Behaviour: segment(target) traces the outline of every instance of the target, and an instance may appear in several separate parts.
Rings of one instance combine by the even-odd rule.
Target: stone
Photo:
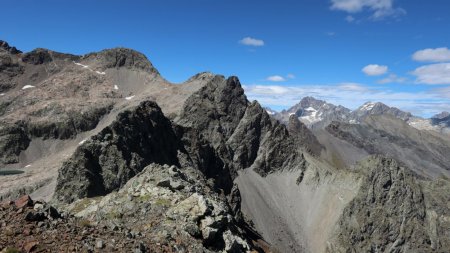
[[[224,251],[227,252],[245,252],[250,249],[249,245],[241,238],[237,236],[232,234],[231,231],[228,230],[223,233],[223,239],[225,243],[225,246]]]
[[[25,195],[21,197],[15,201],[15,206],[18,208],[22,208],[27,206],[31,206],[33,202],[29,195]]]
[[[27,228],[23,230],[23,234],[27,236],[32,234],[32,231],[29,229]]]
[[[61,218],[61,216],[57,210],[55,210],[57,209],[51,206],[47,206],[49,207],[45,208],[44,212],[46,213],[48,218],[54,219]]]
[[[35,211],[38,211],[44,208],[44,205],[41,203],[36,203],[33,208]]]
[[[213,218],[209,216],[201,220],[200,225],[200,226],[202,233],[203,239],[207,241],[210,241],[214,239],[218,233],[220,227],[221,228],[222,227],[220,223]]]
[[[96,243],[96,248],[101,249],[104,247],[104,242],[101,240],[97,240]]]
[[[39,242],[35,241],[30,241],[32,242],[27,242],[24,246],[24,248],[27,253],[31,252],[35,249],[38,244],[39,246]]]
[[[209,209],[206,202],[205,198],[201,195],[195,193],[191,195],[191,196],[180,202],[175,206],[171,210],[172,214],[177,214],[181,216],[185,216],[188,219],[192,221],[196,221],[206,214]]]
[[[44,213],[40,212],[29,211],[25,217],[25,220],[28,221],[32,221],[36,222],[37,221],[42,221],[46,219],[46,215]]]
[[[144,243],[140,242],[137,246],[135,250],[134,249],[134,253],[145,253],[147,250],[147,248]]]
[[[201,231],[197,225],[193,223],[188,223],[184,228],[185,231],[193,237],[196,238],[198,238],[202,236],[202,232]]]

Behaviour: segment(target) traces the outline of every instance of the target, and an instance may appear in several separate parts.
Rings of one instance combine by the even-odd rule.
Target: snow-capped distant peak
[[[361,110],[368,111],[372,109],[373,109],[373,107],[377,104],[372,102],[368,102],[364,104],[360,109]]]

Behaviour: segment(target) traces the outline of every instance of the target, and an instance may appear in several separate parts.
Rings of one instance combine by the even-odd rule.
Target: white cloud
[[[441,62],[450,61],[450,51],[447,47],[443,47],[441,48],[437,48],[433,49],[429,48],[429,49],[420,50],[414,53],[412,57],[414,61],[431,62]]]
[[[266,43],[262,40],[250,37],[246,37],[240,40],[239,39],[239,43],[247,46],[264,46],[265,44]]]
[[[339,84],[338,87],[339,89],[349,91],[358,91],[361,92],[370,90],[366,87],[360,84],[356,83],[341,83],[343,84]]]
[[[349,16],[346,16],[345,20],[350,23],[354,22],[355,20],[355,18],[351,15],[347,15]]]
[[[289,79],[295,79],[295,75],[293,74],[288,74],[286,77]]]
[[[419,92],[415,91],[407,92],[400,92],[386,89],[386,86],[372,87],[356,83],[340,83],[342,84],[318,85],[304,85],[288,86],[266,85],[246,85],[244,89],[247,96],[250,100],[257,100],[264,106],[268,106],[272,108],[285,109],[290,107],[297,103],[305,96],[312,96],[318,99],[321,99],[337,105],[342,105],[351,109],[355,109],[368,101],[373,101],[382,102],[390,106],[393,106],[420,116],[430,116],[445,110],[450,111],[450,87],[446,88]]]
[[[450,84],[450,63],[439,63],[437,64],[433,64],[422,66],[414,70],[411,74],[415,75],[417,77],[416,80],[417,83],[434,85],[443,84]]]
[[[283,77],[278,75],[273,75],[275,76],[270,76],[266,78],[266,80],[274,82],[282,82],[287,80]]]
[[[388,72],[388,67],[386,66],[374,64],[370,64],[370,65],[365,66],[362,70],[365,74],[371,76],[376,76],[383,75]]]
[[[394,8],[394,3],[393,5],[394,0],[331,0],[331,10],[337,10],[344,11],[350,13],[356,13],[361,12],[367,9],[373,12],[372,19],[381,19],[385,17],[392,16],[398,16],[406,14],[405,10],[401,8]]]
[[[407,81],[407,79],[403,77],[400,77],[395,74],[390,74],[389,76],[385,78],[378,81],[377,83],[381,84],[396,83],[403,83]]]

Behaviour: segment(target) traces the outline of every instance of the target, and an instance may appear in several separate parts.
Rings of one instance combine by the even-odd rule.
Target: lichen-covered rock
[[[245,252],[252,249],[251,243],[245,237],[239,223],[234,220],[231,209],[226,203],[226,198],[214,192],[208,185],[207,180],[198,170],[189,167],[179,168],[173,166],[150,164],[123,186],[118,192],[114,192],[100,198],[78,200],[69,206],[69,211],[77,216],[99,226],[116,227],[125,232],[126,236],[133,238],[137,236],[144,236],[150,239],[152,244],[166,244],[179,248],[183,247],[190,248],[192,252]],[[186,186],[182,189],[171,189],[159,183],[170,177]]]

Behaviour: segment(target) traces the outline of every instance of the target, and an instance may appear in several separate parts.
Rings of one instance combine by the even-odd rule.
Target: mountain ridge
[[[350,110],[308,97],[289,117],[285,126],[256,101],[249,102],[238,78],[201,72],[181,84],[171,84],[164,79],[145,56],[128,49],[116,49],[89,54],[73,60],[69,54],[53,56],[45,50],[32,51],[26,63],[21,61],[23,54],[13,55],[3,43],[0,52],[0,79],[9,82],[1,85],[5,93],[1,98],[0,131],[1,166],[21,170],[21,174],[0,176],[0,199],[11,199],[30,193],[32,198],[48,201],[64,214],[62,218],[65,223],[104,228],[101,233],[90,228],[76,245],[84,250],[93,249],[98,239],[106,240],[118,231],[130,240],[126,249],[150,250],[165,252],[188,250],[190,245],[199,251],[210,252],[344,252],[361,251],[400,252],[445,252],[449,247],[450,210],[446,193],[450,188],[446,158],[450,144],[438,133],[414,128],[403,118],[406,114],[377,105],[373,113],[358,115],[358,124],[350,123]],[[8,217],[17,217],[5,222],[8,229],[31,224],[37,227],[37,220],[47,216],[31,206],[25,209],[29,220],[22,220],[18,207],[7,202],[0,209]],[[12,237],[0,235],[0,242],[22,248],[24,244]],[[61,228],[47,225],[59,233],[67,233]],[[29,241],[30,235],[23,234],[19,238]],[[41,229],[32,231],[39,236],[43,233]],[[410,164],[418,159],[424,163]],[[310,120],[302,124],[302,117]]]

